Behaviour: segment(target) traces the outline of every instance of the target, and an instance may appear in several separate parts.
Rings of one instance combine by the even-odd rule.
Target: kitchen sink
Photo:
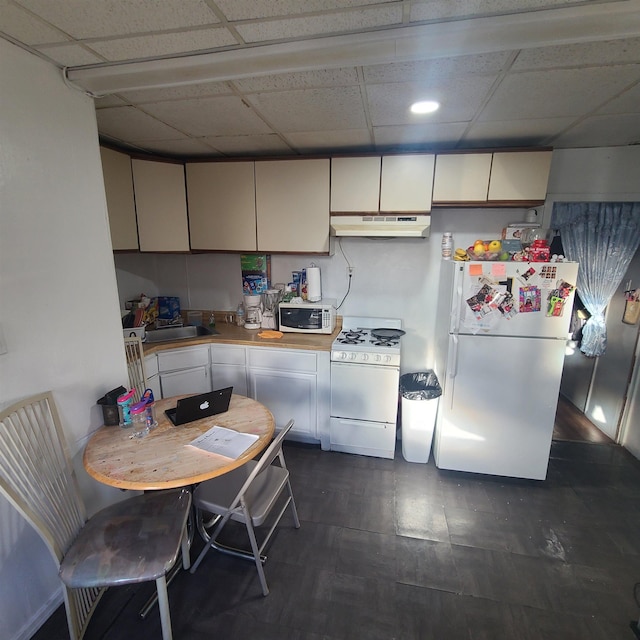
[[[219,333],[215,329],[211,329],[203,326],[184,326],[182,327],[171,327],[146,331],[146,342],[151,343],[164,342],[203,336],[215,335]]]

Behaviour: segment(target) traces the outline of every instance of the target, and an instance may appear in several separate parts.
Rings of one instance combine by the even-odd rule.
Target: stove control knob
[[[346,356],[347,355],[343,352],[336,352],[335,355],[335,359],[337,360],[344,359]]]
[[[362,360],[364,361],[368,361],[369,359],[369,355],[367,354],[363,354],[362,356]]]
[[[379,354],[377,356],[376,354],[374,358],[376,362],[380,362],[382,358]]]
[[[384,357],[384,361],[386,362],[390,362],[391,360],[391,356],[387,355]]]
[[[350,358],[348,359],[355,360],[357,356],[356,353],[350,353],[348,357]]]

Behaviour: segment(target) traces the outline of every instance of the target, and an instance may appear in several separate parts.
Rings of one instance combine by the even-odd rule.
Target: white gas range
[[[400,340],[402,333],[402,321],[398,319],[345,316],[343,320],[343,330],[332,344],[331,357],[331,395],[330,450],[392,459],[395,453],[400,363]]]

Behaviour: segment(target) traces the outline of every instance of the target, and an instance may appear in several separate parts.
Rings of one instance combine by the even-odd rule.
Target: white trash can
[[[418,463],[427,463],[429,460],[441,388],[433,371],[427,371],[403,375],[401,379],[401,418],[402,452],[404,459],[409,462]]]

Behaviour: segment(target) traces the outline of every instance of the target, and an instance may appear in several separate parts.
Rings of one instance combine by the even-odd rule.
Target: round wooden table
[[[83,459],[84,466],[90,476],[102,483],[123,489],[146,490],[174,488],[192,485],[228,472],[242,465],[266,448],[273,437],[275,426],[273,415],[265,406],[256,401],[240,395],[232,395],[229,411],[179,426],[174,426],[165,414],[165,410],[174,407],[181,396],[171,397],[156,401],[156,414],[158,426],[147,435],[139,439],[130,437],[131,430],[115,426],[103,426],[92,435],[85,449]],[[241,432],[259,435],[258,440],[237,459],[233,459],[202,451],[188,444],[214,426],[221,426]]]

